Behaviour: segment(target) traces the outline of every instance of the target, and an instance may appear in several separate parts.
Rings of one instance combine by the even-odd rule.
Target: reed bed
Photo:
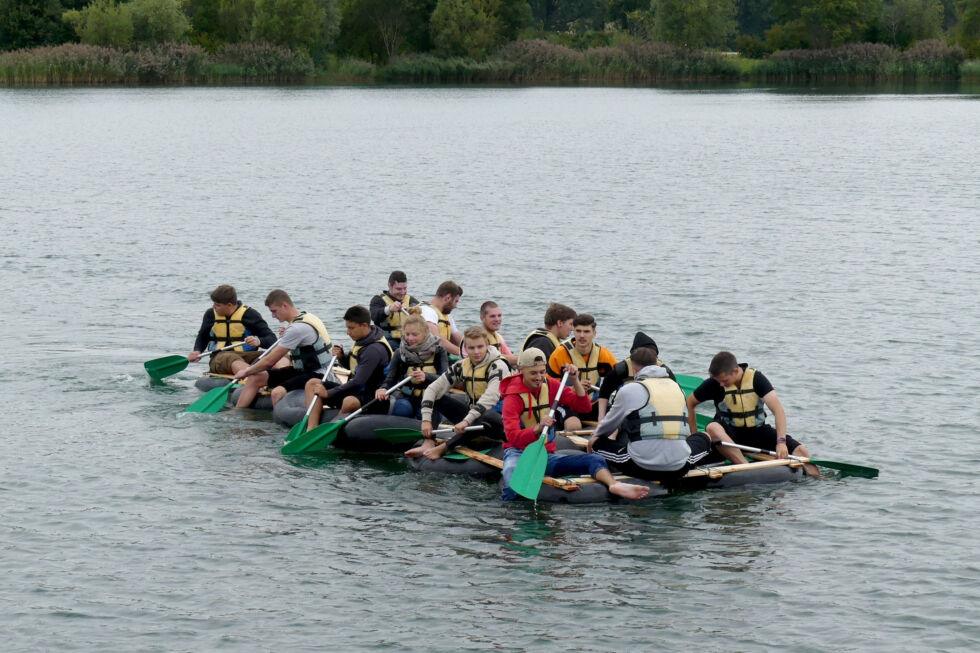
[[[858,81],[869,82],[894,79],[958,79],[965,56],[963,49],[938,40],[921,41],[904,52],[882,44],[851,44],[829,49],[815,50],[790,50],[775,52],[755,68],[754,74],[767,81],[788,82],[833,81]]]

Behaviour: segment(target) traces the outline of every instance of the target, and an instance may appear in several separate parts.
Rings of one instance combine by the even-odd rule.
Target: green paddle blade
[[[410,443],[417,441],[423,437],[421,431],[417,429],[407,428],[382,428],[374,430],[376,435],[387,442],[395,444]]]
[[[467,460],[471,458],[463,453],[459,453],[454,451],[443,456],[444,459],[459,460]],[[485,449],[478,452],[484,454],[489,454],[491,451],[491,449]]]
[[[703,380],[699,377],[691,375],[676,374],[676,380],[686,396],[690,395],[698,387],[699,387]]]
[[[158,381],[166,377],[171,376],[180,372],[187,368],[189,361],[186,357],[177,355],[172,355],[144,362],[144,368],[149,376],[154,380]]]
[[[305,453],[314,453],[325,450],[336,438],[345,421],[341,421],[322,424],[311,430],[301,434],[291,440],[286,441],[280,452],[285,455],[291,455]]]
[[[306,431],[309,419],[309,414],[306,414],[301,421],[294,425],[287,434],[285,441],[290,442]]]
[[[547,435],[545,431],[539,439],[527,447],[519,458],[510,480],[510,488],[520,495],[532,500],[537,499],[547,466],[548,455],[545,446]]]
[[[201,397],[186,408],[184,412],[197,413],[215,413],[220,412],[227,402],[229,394],[238,383],[232,382],[223,386],[210,390]]]
[[[811,458],[809,462],[817,466],[836,470],[841,472],[841,476],[855,476],[865,478],[877,478],[879,474],[879,470],[874,468],[845,463]]]

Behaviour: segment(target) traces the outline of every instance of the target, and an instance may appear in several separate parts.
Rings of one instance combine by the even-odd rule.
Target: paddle
[[[700,377],[682,374],[675,374],[676,381],[686,396],[690,395],[694,390],[698,388],[703,381]]]
[[[322,424],[311,430],[301,434],[291,440],[287,440],[280,451],[285,455],[290,455],[304,453],[314,453],[323,450],[332,443],[345,423],[358,415],[379,400],[375,398],[369,401],[356,411],[338,421]],[[411,380],[411,375],[404,379],[386,391],[385,398],[404,384]]]
[[[509,483],[510,488],[522,496],[536,501],[545,474],[548,457],[547,451],[545,446],[549,435],[549,430],[544,428],[538,440],[526,447],[518,459],[517,463]],[[561,395],[568,381],[569,373],[567,369],[562,378],[557,392],[549,413],[549,419],[554,417]]]
[[[184,412],[213,414],[221,411],[227,402],[230,393],[234,385],[239,385],[239,381],[233,380],[227,384],[211,390],[206,393],[186,408]],[[274,349],[281,339],[279,339],[256,359],[256,363],[263,358]]]
[[[834,461],[815,459],[789,455],[788,458],[799,462],[812,464],[816,466],[832,469],[842,472],[842,475],[856,476],[866,478],[876,478],[879,474],[879,470],[874,468]],[[777,456],[776,452],[761,449],[731,442],[721,442],[722,445],[733,447],[752,453],[758,453],[767,454],[771,456]]]
[[[423,437],[422,433],[419,429],[393,427],[376,429],[374,433],[387,442],[395,444],[409,443],[414,442]],[[454,428],[442,428],[444,429],[433,430],[431,435],[454,433]],[[468,432],[484,429],[484,425],[469,426],[464,430]]]
[[[305,431],[309,420],[310,415],[318,397],[314,396],[310,402],[304,416],[301,421],[294,425],[290,430],[285,438],[287,442],[293,439]],[[333,356],[322,377],[321,381],[325,383],[336,362],[337,358]]]
[[[190,361],[186,356],[172,355],[144,362],[144,368],[149,376],[154,380],[158,381],[183,371],[188,365]],[[244,344],[244,342],[236,342],[220,349],[213,350],[202,354],[202,358],[220,352],[225,351]]]

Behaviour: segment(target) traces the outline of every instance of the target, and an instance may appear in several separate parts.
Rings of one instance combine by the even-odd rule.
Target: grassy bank
[[[871,83],[908,80],[941,81],[980,77],[980,61],[964,62],[963,50],[940,41],[923,41],[903,52],[880,44],[854,44],[826,50],[791,50],[777,52],[765,59],[750,59],[711,51],[691,50],[660,43],[632,43],[579,50],[541,40],[512,42],[488,59],[444,58],[426,54],[397,57],[383,67],[355,59],[331,60],[316,68],[308,55],[268,44],[240,44],[225,47],[213,53],[196,46],[173,44],[128,51],[74,44],[0,53],[0,84],[11,86],[51,85],[297,83],[402,83],[425,84],[507,83],[518,84],[609,84],[640,85],[681,82],[846,83]]]

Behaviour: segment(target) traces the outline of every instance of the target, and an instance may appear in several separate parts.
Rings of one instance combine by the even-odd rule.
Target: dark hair
[[[230,285],[224,284],[216,287],[210,294],[210,298],[214,303],[223,304],[232,304],[237,303],[237,293],[235,288]]]
[[[577,314],[573,320],[573,326],[591,326],[594,330],[596,327],[596,322],[594,318],[591,314]]]
[[[544,320],[545,327],[551,327],[555,325],[559,322],[575,318],[576,314],[575,310],[565,305],[557,303],[551,303],[545,313]]]
[[[388,280],[388,284],[389,286],[396,283],[407,283],[407,277],[404,271],[397,270],[390,273]]]
[[[267,307],[273,304],[286,304],[292,306],[294,305],[289,295],[283,290],[279,289],[275,289],[268,294],[265,300],[265,304]]]
[[[714,356],[711,361],[708,369],[710,377],[715,377],[721,374],[733,371],[738,367],[738,363],[737,359],[733,353],[726,351],[721,351]]]
[[[658,360],[658,353],[649,347],[640,347],[633,351],[629,357],[630,361],[640,368],[650,365],[656,364]]]
[[[500,307],[497,303],[491,300],[489,300],[480,305],[480,317],[483,318],[490,309]]]
[[[363,306],[359,305],[355,305],[347,309],[343,316],[343,320],[359,324],[367,324],[371,323],[371,318],[369,310]]]
[[[435,294],[436,297],[441,297],[445,295],[450,295],[454,297],[458,297],[463,295],[463,289],[452,280],[448,280],[441,283],[438,287]]]

